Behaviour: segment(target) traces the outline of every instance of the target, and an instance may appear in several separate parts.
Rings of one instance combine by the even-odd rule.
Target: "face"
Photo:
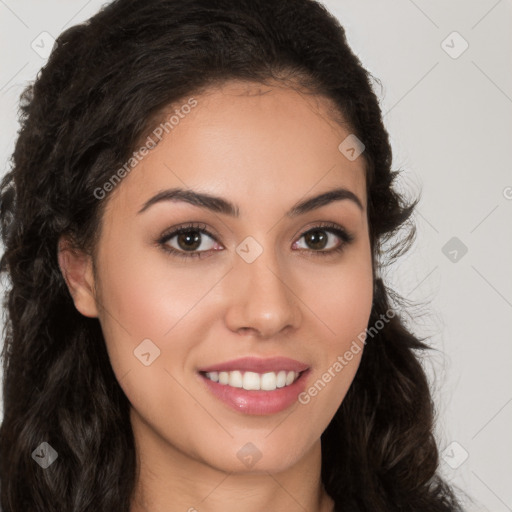
[[[329,118],[327,100],[283,87],[233,82],[194,97],[197,103],[142,160],[108,196],[97,254],[93,296],[74,291],[75,304],[83,313],[100,319],[114,372],[132,406],[131,415],[135,435],[159,451],[173,453],[225,471],[247,472],[259,457],[255,470],[276,472],[291,466],[311,450],[339,407],[355,375],[363,351],[353,345],[368,324],[372,300],[372,267],[366,208],[364,158],[349,159],[337,148],[351,132]],[[307,200],[335,190],[339,192],[314,203]],[[188,199],[169,191],[178,188],[189,192]]]

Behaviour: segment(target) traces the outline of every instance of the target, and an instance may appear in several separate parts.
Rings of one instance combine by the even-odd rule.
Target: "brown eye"
[[[177,235],[177,243],[180,249],[188,251],[192,251],[197,249],[201,244],[201,234],[196,231],[190,231],[190,232]]]
[[[214,236],[207,231],[205,225],[196,225],[182,226],[162,236],[158,241],[164,250],[173,255],[180,257],[205,257],[211,254],[211,250],[221,250]]]
[[[309,247],[316,250],[320,250],[325,249],[328,241],[328,237],[326,234],[325,230],[313,230],[315,231],[310,231],[304,235],[305,240]]]
[[[309,250],[314,253],[317,252],[320,254],[329,253],[339,250],[345,247],[345,245],[352,241],[353,237],[340,228],[336,227],[328,227],[318,226],[304,233],[299,240],[294,245],[296,248]],[[303,238],[305,242],[305,246],[296,246]],[[338,243],[336,240],[338,238]]]
[[[166,243],[176,250],[189,252],[196,251],[200,252],[210,250],[215,242],[209,235],[198,230],[191,229],[174,234],[170,234],[167,239]],[[177,239],[175,243],[171,243],[173,239]],[[207,241],[209,237],[210,242]]]

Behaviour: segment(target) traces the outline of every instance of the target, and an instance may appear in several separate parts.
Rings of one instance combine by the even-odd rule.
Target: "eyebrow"
[[[146,201],[137,214],[141,214],[155,204],[166,201],[180,201],[216,212],[238,218],[240,210],[238,206],[220,197],[181,188],[174,188],[161,191]],[[298,216],[336,201],[348,200],[356,204],[361,211],[364,211],[363,204],[356,194],[349,190],[344,188],[337,188],[313,197],[308,198],[297,203],[285,214],[289,217],[294,217]]]

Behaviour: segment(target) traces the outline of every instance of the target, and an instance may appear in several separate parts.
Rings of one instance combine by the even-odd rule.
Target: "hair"
[[[94,193],[131,157],[139,141],[170,106],[228,80],[297,84],[314,94],[330,100],[350,130],[364,143],[369,234],[371,245],[375,287],[369,326],[373,326],[387,313],[388,320],[367,343],[356,375],[348,393],[322,436],[322,482],[338,508],[348,511],[460,511],[455,494],[438,474],[439,456],[434,435],[435,414],[427,378],[420,361],[428,346],[407,329],[398,311],[393,310],[398,295],[385,285],[377,270],[406,250],[416,234],[410,218],[419,199],[408,202],[395,188],[398,171],[391,171],[392,152],[371,77],[347,44],[343,27],[322,5],[312,0],[116,0],[84,23],[69,28],[60,35],[46,65],[20,97],[20,129],[9,169],[0,185],[1,234],[5,249],[1,262],[1,275],[9,278],[4,297],[3,397],[4,415],[0,430],[0,504],[4,512],[55,511],[129,511],[138,470],[128,402],[113,372],[98,319],[82,316],[76,309],[58,264],[58,240],[65,234],[77,249],[94,255],[107,198],[99,201]],[[32,459],[32,452],[45,440],[58,452],[58,461],[43,471]],[[396,236],[407,225],[407,236]]]

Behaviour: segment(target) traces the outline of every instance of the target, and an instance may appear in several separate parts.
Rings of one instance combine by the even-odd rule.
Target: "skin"
[[[278,414],[252,416],[229,408],[208,392],[197,373],[197,368],[245,356],[286,356],[310,364],[307,389],[325,373],[368,325],[373,289],[371,254],[367,221],[364,158],[349,161],[337,148],[351,131],[329,117],[327,100],[283,86],[231,82],[195,97],[199,104],[126,176],[107,200],[94,269],[90,256],[70,250],[62,237],[58,260],[77,308],[83,315],[99,318],[115,375],[131,403],[131,420],[141,469],[131,512],[208,511],[331,511],[334,503],[323,488],[320,477],[321,464],[320,437],[340,405],[357,371],[362,350],[306,405],[296,403]],[[157,241],[168,229],[191,222],[204,223],[218,242],[203,234],[201,247],[209,256],[185,259],[168,254]],[[161,190],[180,186],[221,197],[239,205],[239,219],[174,200],[161,202],[138,214],[145,202]],[[341,252],[323,256],[302,235],[322,222],[336,223],[355,237]],[[297,202],[337,187],[349,189],[362,201],[362,210],[351,200],[338,200],[291,219],[284,214]],[[236,247],[249,235],[261,245],[263,253],[250,265],[237,254]],[[134,349],[147,337],[160,349],[160,356],[146,367],[134,355]],[[246,467],[236,454],[249,441],[263,456],[252,468]],[[329,238],[327,250],[343,242],[337,235],[322,231]],[[166,244],[185,251],[176,236]]]

